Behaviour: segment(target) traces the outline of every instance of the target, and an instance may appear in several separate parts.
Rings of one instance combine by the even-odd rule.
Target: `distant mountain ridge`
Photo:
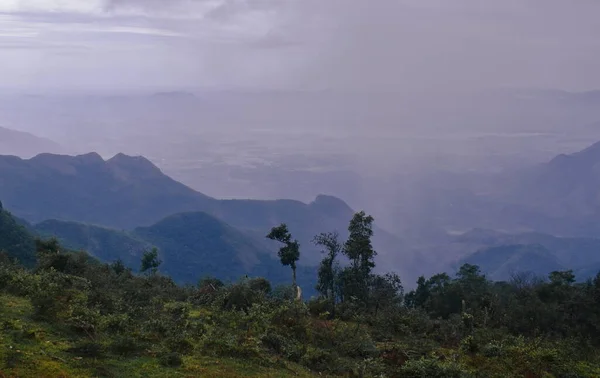
[[[514,201],[528,206],[548,216],[556,218],[567,218],[600,217],[600,141],[580,151],[570,154],[562,154],[545,163],[514,178],[515,182],[511,197]]]
[[[34,224],[51,219],[89,224],[121,230],[133,230],[142,227],[152,227],[166,218],[179,214],[203,212],[234,228],[274,254],[276,247],[265,242],[265,236],[272,227],[282,223],[287,223],[292,233],[300,242],[303,254],[299,265],[316,266],[322,258],[320,251],[311,241],[315,235],[322,232],[339,231],[342,237],[346,236],[348,224],[354,212],[345,202],[335,197],[321,195],[309,204],[293,200],[219,200],[200,193],[168,177],[146,158],[119,154],[106,161],[96,153],[74,156],[43,154],[27,160],[6,156],[0,156],[0,197],[15,214]],[[397,260],[396,253],[402,252],[402,242],[391,234],[375,228],[374,244],[379,253],[380,267],[389,268],[392,260]],[[407,256],[403,266],[410,267],[410,260]]]
[[[0,126],[0,154],[5,155],[12,155],[22,157],[31,157],[41,153],[60,153],[65,150],[57,143],[48,139],[36,136],[32,134],[7,128]]]
[[[600,267],[600,239],[594,238],[576,238],[558,237],[546,234],[533,232],[517,234],[512,234],[492,230],[476,229],[455,237],[454,240],[467,255],[454,265],[458,266],[465,262],[478,265],[494,280],[504,280],[510,278],[510,274],[527,271],[544,277],[553,270],[574,270],[578,279],[582,280],[593,277],[598,271],[595,267]]]
[[[513,274],[526,273],[532,273],[544,277],[551,272],[566,269],[550,251],[541,245],[505,245],[481,250],[471,255],[460,261],[459,265],[467,263],[479,266],[484,273],[491,279],[497,281],[505,281],[510,279]]]

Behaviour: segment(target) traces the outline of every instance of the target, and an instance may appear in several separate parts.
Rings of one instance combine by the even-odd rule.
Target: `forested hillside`
[[[35,244],[33,235],[16,219],[7,211],[3,207],[2,203],[0,201],[0,251],[6,252],[7,256],[12,259],[18,259],[24,265],[30,267],[35,263]]]
[[[279,254],[289,273],[288,284],[275,286],[261,277],[248,277],[229,284],[208,276],[193,286],[179,286],[162,273],[162,262],[154,251],[146,251],[140,258],[141,273],[137,276],[120,261],[101,265],[83,252],[72,253],[53,240],[35,242],[36,268],[30,270],[5,258],[0,260],[0,370],[6,376],[31,377],[110,377],[137,376],[152,377],[185,376],[234,377],[348,376],[353,377],[596,377],[600,375],[599,322],[600,276],[579,284],[570,270],[552,272],[547,279],[520,275],[507,282],[492,282],[480,273],[478,266],[464,264],[454,278],[444,273],[418,280],[416,290],[405,293],[399,276],[374,274],[374,252],[371,244],[372,218],[359,212],[349,221],[347,241],[333,233],[320,234],[315,240],[325,251],[318,273],[318,297],[296,300],[291,279],[292,263],[303,256],[285,224],[271,230],[268,236],[281,241]],[[0,234],[6,252],[19,258],[19,249],[10,245],[10,232]],[[348,259],[349,265],[339,264],[341,256]],[[13,221],[11,230],[23,229]],[[226,230],[213,229],[226,236]],[[177,221],[193,222],[185,217]]]

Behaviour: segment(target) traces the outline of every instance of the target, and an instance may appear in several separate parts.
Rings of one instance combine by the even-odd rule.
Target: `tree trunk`
[[[294,289],[296,289],[297,285],[296,278],[296,268],[294,267],[293,266],[292,271],[293,274],[292,281]]]

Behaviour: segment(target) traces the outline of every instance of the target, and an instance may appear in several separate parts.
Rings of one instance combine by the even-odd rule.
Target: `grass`
[[[34,320],[32,316],[32,306],[28,299],[6,295],[0,295],[0,378],[17,377],[55,378],[112,377],[150,378],[201,377],[227,378],[240,377],[312,377],[316,376],[304,368],[285,361],[272,358],[267,363],[248,359],[221,358],[205,356],[197,354],[183,357],[183,366],[176,368],[170,368],[160,365],[158,359],[148,355],[126,358],[106,354],[103,358],[79,357],[67,351],[82,340],[80,335],[74,335],[69,329]]]

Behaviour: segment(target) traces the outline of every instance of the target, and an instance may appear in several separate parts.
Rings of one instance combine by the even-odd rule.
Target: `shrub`
[[[436,359],[427,358],[423,358],[418,360],[411,360],[406,362],[400,369],[400,376],[408,378],[461,378],[468,377],[467,372],[459,365],[455,363],[442,362]]]
[[[180,354],[176,352],[164,352],[166,353],[161,353],[159,356],[159,361],[162,366],[169,367],[179,367],[183,364],[183,360]]]
[[[279,334],[272,330],[270,330],[261,338],[261,342],[265,347],[274,352],[285,357],[287,359],[294,362],[299,362],[306,350],[304,346],[296,341]]]
[[[84,342],[71,347],[66,351],[77,356],[84,357],[90,357],[97,358],[103,356],[105,349],[103,345],[99,343],[95,342]]]
[[[317,348],[309,347],[304,355],[301,360],[301,363],[305,366],[311,369],[321,372],[330,372],[336,368],[337,358],[334,352]]]
[[[121,356],[129,356],[134,355],[141,351],[144,347],[141,342],[130,336],[121,336],[116,339],[110,344],[110,348],[111,352]]]

